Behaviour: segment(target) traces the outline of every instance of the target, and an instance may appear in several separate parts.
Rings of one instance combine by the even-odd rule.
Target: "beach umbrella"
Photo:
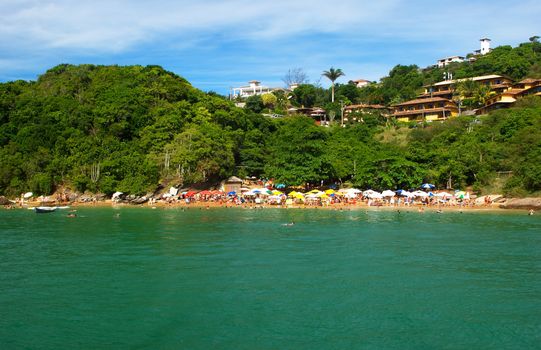
[[[272,195],[278,196],[283,194],[283,192],[277,190],[273,190],[275,191],[272,191]]]
[[[309,194],[315,194],[321,192],[319,190],[315,189],[313,190],[312,190],[306,193]]]
[[[279,183],[281,184],[277,184],[276,187],[278,189],[283,189],[287,186],[285,184]]]
[[[436,193],[435,196],[438,197],[452,197],[453,195],[449,193],[445,192],[439,192],[441,193]]]
[[[432,184],[426,183],[424,184],[423,185],[422,183],[421,188],[426,189],[434,189],[436,186]]]
[[[28,192],[24,194],[23,197],[25,199],[27,199],[33,196],[33,193],[32,192]]]
[[[363,196],[368,197],[372,194],[377,193],[379,193],[375,191],[370,189],[368,190],[367,190],[363,192],[362,191]]]
[[[401,190],[397,190],[396,193],[397,195],[405,197],[411,197],[412,195],[412,193],[406,190],[405,190],[399,189]]]
[[[457,190],[455,193],[455,198],[461,199],[465,199],[464,198],[466,194],[466,192]]]
[[[250,188],[245,187],[241,187],[241,192],[246,192],[250,191]]]
[[[414,197],[427,197],[430,195],[426,192],[422,191],[418,190],[419,191],[415,191],[410,194]]]
[[[372,191],[372,192],[367,194],[367,197],[373,199],[379,199],[383,198],[383,197],[382,193],[376,192],[377,191]]]
[[[226,194],[229,196],[235,196],[236,195],[236,191],[231,191]]]
[[[324,192],[328,195],[332,195],[335,194],[335,191],[332,189],[328,189]]]
[[[382,192],[382,196],[385,197],[392,197],[396,195],[394,191],[388,190],[386,190]]]

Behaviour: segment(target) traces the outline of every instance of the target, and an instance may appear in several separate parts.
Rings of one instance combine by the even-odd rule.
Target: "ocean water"
[[[395,349],[539,349],[541,345],[541,215],[528,216],[525,212],[483,213],[359,211],[250,209],[213,209],[79,208],[77,218],[66,218],[66,211],[40,215],[26,210],[0,210],[0,349]]]

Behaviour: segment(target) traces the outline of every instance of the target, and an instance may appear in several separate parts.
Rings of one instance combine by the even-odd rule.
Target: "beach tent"
[[[382,192],[382,196],[385,197],[394,197],[396,195],[394,191],[388,190],[386,190]]]

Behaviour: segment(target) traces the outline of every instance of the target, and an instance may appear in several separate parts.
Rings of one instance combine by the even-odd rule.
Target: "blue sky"
[[[296,0],[251,1],[245,0],[157,1],[129,0],[0,0],[0,81],[22,79],[33,80],[50,68],[61,63],[70,63],[159,65],[186,78],[197,88],[226,94],[231,86],[239,86],[254,78],[269,86],[283,86],[282,78],[289,69],[300,67],[307,73],[311,82],[327,86],[329,82],[321,78],[321,72],[331,67],[340,68],[347,74],[339,82],[357,79],[380,80],[395,64],[416,64],[422,67],[435,63],[438,58],[453,55],[464,55],[479,48],[479,38],[491,37],[493,46],[516,45],[534,35],[541,35],[541,0],[527,0],[515,2],[495,0],[456,0],[452,2],[391,0],[344,0],[340,1]]]

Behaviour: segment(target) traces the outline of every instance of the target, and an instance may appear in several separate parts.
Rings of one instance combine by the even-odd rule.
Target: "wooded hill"
[[[187,185],[198,182],[214,182],[232,175],[264,176],[289,185],[347,182],[361,188],[385,189],[414,188],[427,181],[443,187],[463,188],[468,186],[487,191],[498,185],[508,193],[522,195],[541,191],[541,103],[538,97],[525,98],[517,107],[481,117],[458,117],[447,122],[412,128],[386,125],[380,118],[364,115],[364,122],[342,128],[337,125],[326,128],[317,126],[310,118],[299,116],[272,119],[241,108],[220,96],[195,89],[184,79],[157,66],[128,66],[60,65],[48,71],[35,82],[16,81],[0,84],[0,194],[11,196],[30,191],[39,194],[49,194],[62,185],[81,192],[86,190],[111,194],[116,191],[134,194],[147,193],[165,181]]]

